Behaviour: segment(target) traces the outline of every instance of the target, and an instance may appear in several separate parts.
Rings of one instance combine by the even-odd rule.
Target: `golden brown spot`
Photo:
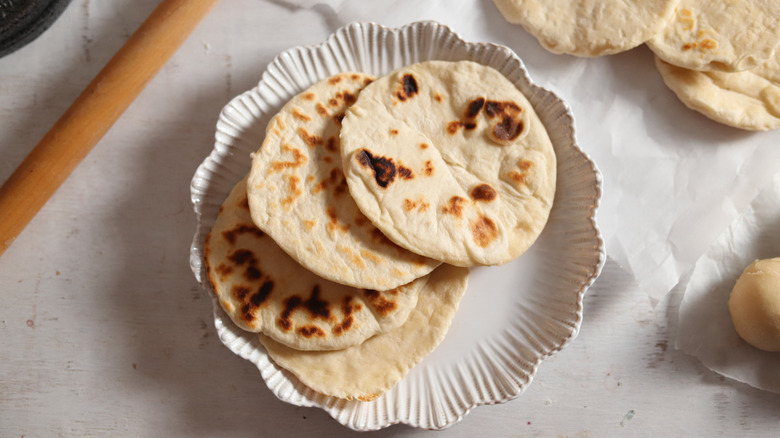
[[[711,50],[717,48],[718,44],[717,42],[713,40],[708,38],[701,41],[700,46],[703,49]]]
[[[326,213],[329,219],[327,226],[328,231],[333,232],[337,230],[343,233],[347,233],[350,227],[349,224],[340,224],[338,218],[336,211],[331,207],[326,208]]]
[[[372,83],[373,81],[373,79],[369,78],[365,78],[363,81],[364,85],[366,85],[366,86]]]
[[[528,170],[533,166],[533,162],[525,159],[518,160],[517,167],[524,170]]]
[[[303,97],[306,100],[311,101],[315,100],[316,96],[313,92],[308,92],[304,94]]]
[[[405,211],[410,212],[414,210],[418,210],[421,212],[427,211],[430,206],[430,204],[426,202],[421,198],[416,199],[418,200],[413,200],[406,198],[404,201],[403,207]]]
[[[314,227],[316,225],[316,221],[309,220],[305,220],[304,222],[305,228],[308,230],[306,231],[311,231]]]
[[[286,198],[281,201],[284,206],[289,206],[294,200],[302,194],[302,190],[299,186],[300,178],[294,175],[284,175],[288,181],[290,191],[290,195]]]
[[[693,42],[695,43],[686,43],[682,46],[682,50],[686,51],[691,49],[697,47],[697,43]]]
[[[311,338],[316,336],[321,337],[325,335],[324,331],[316,326],[310,325],[308,326],[304,326],[297,329],[298,334],[302,335],[302,336],[307,338]]]
[[[381,316],[386,316],[393,312],[398,306],[396,302],[388,300],[379,292],[375,290],[364,290],[364,295],[368,300],[369,305]]]
[[[332,164],[333,162],[333,161],[332,157],[328,156],[326,156],[322,158],[323,162],[327,163],[328,164]]]
[[[484,216],[480,215],[480,217],[471,223],[472,236],[475,243],[482,248],[489,246],[498,236],[498,229],[495,223],[490,219]]]
[[[329,83],[332,85],[335,85],[341,82],[342,78],[341,74],[337,76],[335,76],[329,79]]]
[[[339,105],[339,103],[337,99],[333,98],[331,98],[328,102],[329,105],[334,107]]]
[[[431,160],[427,160],[426,162],[425,160],[424,167],[422,173],[426,176],[432,176],[433,172],[434,172],[434,168]]]
[[[350,76],[351,80],[356,81],[360,80],[361,76],[357,74],[353,74]]]
[[[304,128],[300,127],[297,131],[301,139],[310,147],[314,147],[323,143],[323,139],[321,137],[314,135],[308,133]]]
[[[283,131],[286,130],[286,126],[283,121],[281,117],[277,117],[275,118],[279,129]]]
[[[324,117],[325,117],[329,116],[329,112],[325,106],[320,103],[317,103],[315,107],[316,110],[318,114]]]
[[[307,115],[300,112],[296,109],[295,110],[294,108],[292,113],[294,118],[295,118],[302,121],[307,122],[311,121],[311,118]]]
[[[390,133],[393,136],[397,136],[399,133],[400,132],[396,129],[392,129],[391,128]]]
[[[349,258],[350,262],[358,268],[364,268],[365,264],[361,258],[348,246],[344,245],[337,245],[336,249],[340,252],[345,255]]]
[[[516,171],[512,171],[506,174],[506,175],[509,179],[513,181],[519,185],[522,185],[525,181],[526,175],[520,173]]]
[[[429,146],[429,145],[425,143],[421,143],[420,145],[420,149],[424,150],[428,148]]]
[[[438,93],[437,92],[434,96],[434,100],[438,102],[442,102],[443,101],[443,97]]]
[[[442,207],[442,212],[445,214],[451,214],[457,217],[462,216],[463,206],[467,201],[466,199],[459,196],[453,196],[448,200],[447,204]]]
[[[372,401],[376,399],[381,395],[376,393],[372,393],[370,394],[366,394],[358,396],[357,398],[359,401],[368,402]]]
[[[471,199],[478,201],[483,201],[488,202],[492,201],[497,197],[497,193],[493,187],[487,184],[480,184],[473,188],[470,194]]]
[[[339,114],[335,115],[334,114],[333,119],[336,125],[340,127],[342,124],[343,119],[345,116],[344,112]]]
[[[291,169],[300,167],[307,162],[307,159],[303,153],[299,150],[285,145],[285,149],[293,152],[293,161],[279,161],[271,162],[270,167],[270,171],[278,172],[287,169]]]
[[[363,258],[368,260],[376,264],[380,264],[384,262],[386,260],[383,258],[378,256],[374,253],[370,251],[366,250],[361,250],[360,254]]]

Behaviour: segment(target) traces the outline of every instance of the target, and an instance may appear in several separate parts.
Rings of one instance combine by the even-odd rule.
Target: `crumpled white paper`
[[[696,263],[680,304],[676,347],[696,357],[706,366],[715,372],[763,390],[780,393],[780,353],[765,352],[752,347],[740,338],[733,327],[727,305],[730,293],[737,279],[745,268],[756,259],[780,257],[780,172],[774,178],[771,185],[759,194],[744,213],[711,245],[709,249]]]
[[[689,271],[697,260],[780,169],[780,131],[752,133],[719,124],[684,106],[664,84],[655,67],[652,52],[644,46],[619,54],[594,58],[581,58],[550,53],[520,26],[506,22],[491,0],[406,0],[384,1],[354,0],[273,0],[306,8],[321,15],[331,31],[352,21],[371,21],[394,28],[420,20],[433,20],[446,25],[469,41],[505,45],[520,55],[534,83],[555,92],[572,107],[579,146],[593,158],[603,175],[603,198],[597,214],[597,221],[605,241],[608,256],[633,277],[637,284],[654,300],[661,300],[679,281],[682,273]]]

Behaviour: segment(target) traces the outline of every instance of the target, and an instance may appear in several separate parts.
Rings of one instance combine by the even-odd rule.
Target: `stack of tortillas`
[[[240,328],[257,333],[270,358],[316,392],[345,399],[372,400],[386,392],[443,340],[466,289],[470,266],[506,264],[526,251],[541,233],[552,207],[556,180],[556,157],[547,132],[527,99],[512,83],[494,69],[472,62],[430,61],[405,67],[378,79],[358,72],[341,73],[317,83],[288,102],[269,122],[264,142],[252,156],[251,173],[236,185],[222,207],[205,244],[205,261],[209,280],[223,309]]]
[[[700,0],[613,0],[607,1],[585,0],[493,0],[507,21],[521,25],[551,52],[583,56],[596,56],[621,52],[646,43],[656,56],[656,65],[665,83],[685,105],[720,123],[748,130],[780,129],[780,0],[736,0],[722,1]]]

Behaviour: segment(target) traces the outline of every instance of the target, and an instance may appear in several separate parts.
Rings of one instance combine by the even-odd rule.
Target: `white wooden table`
[[[357,18],[395,26],[423,19],[438,19],[469,40],[507,44],[519,53],[536,81],[559,92],[574,110],[581,145],[601,167],[605,178],[604,202],[598,216],[610,256],[602,275],[586,296],[584,321],[578,338],[558,354],[543,362],[532,384],[519,398],[501,405],[479,407],[440,436],[775,436],[780,422],[780,397],[721,377],[674,348],[674,313],[678,293],[665,294],[706,247],[780,167],[780,147],[758,146],[759,158],[746,143],[780,143],[777,132],[754,136],[721,127],[683,108],[662,86],[645,47],[607,59],[581,60],[549,54],[519,29],[503,21],[489,0],[433,1],[373,1],[349,2],[338,12],[324,5],[301,9],[282,0],[225,0],[215,9],[0,259],[0,437],[94,436],[342,436],[351,433],[320,410],[292,406],[278,401],[266,388],[253,365],[233,355],[215,338],[210,300],[195,281],[188,265],[188,250],[195,227],[188,184],[196,167],[211,149],[218,110],[233,96],[253,86],[270,60],[284,48],[321,42],[335,29]],[[0,181],[4,181],[73,100],[157,4],[156,0],[74,1],[54,26],[31,44],[0,60]],[[633,184],[617,157],[655,162],[645,178],[660,187],[679,163],[641,152],[643,143],[660,141],[649,135],[626,147],[610,126],[618,125],[624,113],[612,113],[601,123],[594,123],[588,108],[609,106],[604,102],[594,102],[577,91],[576,81],[606,72],[635,72],[637,77],[604,77],[605,101],[626,94],[636,99],[649,129],[677,120],[682,124],[669,129],[686,143],[699,132],[713,143],[711,155],[740,159],[727,191],[732,200],[700,211],[714,214],[705,233],[671,230],[669,235],[692,234],[687,240],[651,242],[633,249],[625,221],[642,213],[628,210],[630,195],[613,196],[623,183]],[[671,208],[661,192],[636,204],[669,210],[683,225],[697,218],[697,204],[673,196]],[[638,268],[642,258],[664,260],[666,249],[675,254],[677,275],[660,278]],[[432,433],[395,425],[375,435],[424,436]],[[708,193],[691,180],[691,193]],[[692,196],[705,204],[712,199]]]

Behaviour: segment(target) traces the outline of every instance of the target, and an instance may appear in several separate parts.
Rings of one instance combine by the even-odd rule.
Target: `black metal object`
[[[18,49],[32,41],[49,28],[69,4],[71,0],[0,0],[0,58]]]

